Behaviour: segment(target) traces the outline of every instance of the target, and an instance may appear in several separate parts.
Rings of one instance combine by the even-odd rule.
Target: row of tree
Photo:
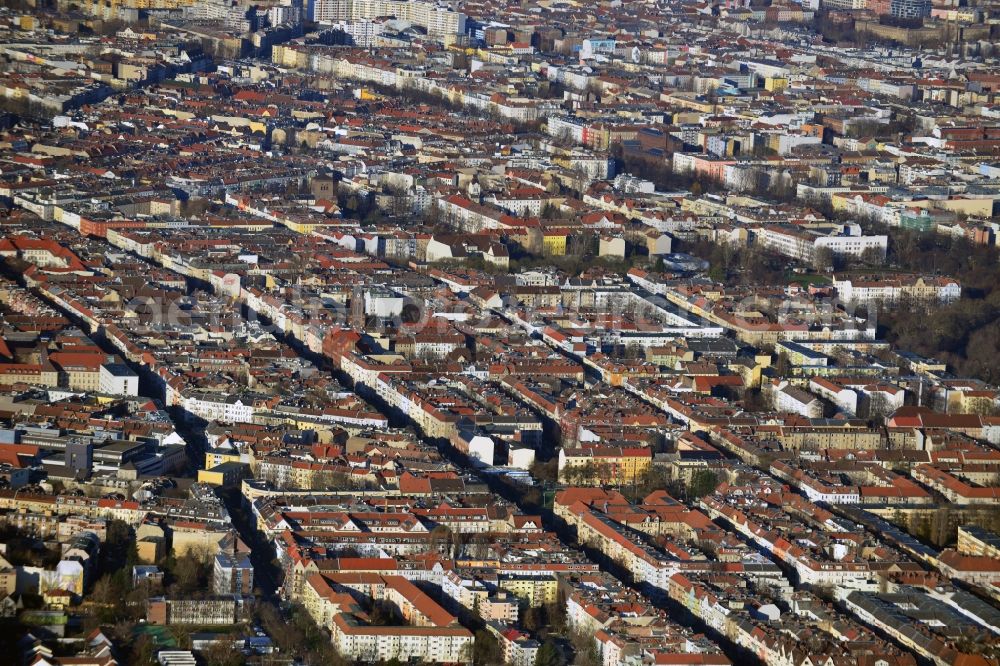
[[[944,361],[955,374],[976,377],[990,383],[1000,382],[1000,288],[1000,256],[995,248],[973,244],[963,237],[956,238],[939,234],[890,229],[886,230],[890,238],[888,259],[891,266],[905,272],[943,274],[959,280],[963,289],[963,298],[950,304],[906,302],[905,306],[882,311],[879,315],[880,334],[901,348]]]

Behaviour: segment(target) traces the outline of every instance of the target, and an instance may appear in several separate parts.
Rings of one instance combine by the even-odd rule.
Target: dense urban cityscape
[[[452,664],[534,666],[1000,666],[1000,51],[1000,1],[970,0],[5,0],[0,22],[0,663],[28,666]]]

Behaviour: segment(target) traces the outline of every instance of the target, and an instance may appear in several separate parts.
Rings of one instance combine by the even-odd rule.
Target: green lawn
[[[176,639],[167,626],[143,624],[135,628],[135,635],[148,634],[155,642],[158,648],[174,648],[178,647]]]
[[[22,613],[19,618],[21,623],[29,625],[43,626],[64,625],[68,623],[68,616],[66,613],[58,612],[31,610],[27,610]]]

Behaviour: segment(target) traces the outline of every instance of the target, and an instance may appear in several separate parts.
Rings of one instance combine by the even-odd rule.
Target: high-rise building
[[[909,19],[921,18],[929,16],[931,12],[931,4],[930,0],[891,0],[890,5],[890,14],[895,17]]]
[[[381,17],[393,16],[400,20],[409,22],[426,29],[429,35],[439,37],[464,33],[466,20],[465,15],[446,6],[420,0],[314,0],[313,11],[313,20],[322,23],[350,22],[375,19]]]
[[[861,10],[866,8],[867,4],[867,0],[822,0],[822,6],[827,9],[844,10]]]
[[[66,443],[65,454],[65,465],[70,468],[77,471],[89,474],[93,467],[93,443],[76,440],[72,440]]]
[[[349,20],[351,4],[350,0],[313,0],[312,4],[313,10],[312,19],[317,22],[324,23],[335,23]]]
[[[213,591],[217,594],[233,594],[248,595],[252,593],[253,587],[253,568],[248,555],[240,553],[233,555],[226,553],[218,553],[215,558],[213,572]]]

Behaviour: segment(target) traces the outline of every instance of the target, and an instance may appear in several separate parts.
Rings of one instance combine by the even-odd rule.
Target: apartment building
[[[405,1],[395,0],[317,0],[309,5],[314,9],[312,19],[321,23],[334,23],[340,21],[358,21],[371,20],[381,17],[393,16],[400,20],[407,21],[420,26],[427,30],[428,35],[439,39],[451,35],[458,35],[465,32],[466,16],[444,5],[418,0]]]
[[[874,303],[894,304],[906,299],[918,301],[936,301],[942,303],[950,303],[960,298],[962,291],[960,283],[956,279],[940,276],[896,276],[888,278],[849,276],[838,278],[834,276],[832,283],[842,301],[859,305],[868,305]]]
[[[139,376],[123,363],[105,363],[100,366],[97,389],[100,393],[123,396],[137,396],[139,391]]]
[[[317,573],[309,576],[297,597],[303,602],[312,617],[331,632],[331,639],[340,654],[351,659],[367,662],[387,661],[392,659],[421,661],[435,663],[462,663],[471,660],[473,634],[458,623],[457,619],[434,601],[418,587],[402,576],[371,573],[321,575]],[[382,601],[390,603],[397,608],[407,624],[403,626],[372,626],[359,619],[357,602],[349,595],[334,590],[334,585],[350,590],[375,602]]]
[[[51,363],[41,364],[31,364],[12,363],[8,364],[0,364],[0,385],[7,386],[18,384],[24,384],[55,387],[59,385],[59,372]]]
[[[232,555],[227,553],[219,553],[214,557],[212,583],[214,593],[219,595],[228,594],[250,595],[253,591],[254,583],[254,576],[253,567],[247,554]]]
[[[633,447],[588,446],[583,448],[560,448],[558,466],[560,480],[581,485],[599,485],[607,483],[630,483],[638,479],[648,470],[652,460],[652,450],[647,448]]]
[[[178,599],[158,597],[149,600],[147,608],[147,623],[159,625],[231,625],[242,621],[247,608],[244,598],[238,595],[221,595],[200,599]]]
[[[101,368],[108,359],[104,354],[98,353],[53,352],[49,355],[49,359],[60,371],[60,383],[67,388],[84,391],[99,391],[101,381]]]
[[[790,258],[807,263],[812,263],[816,260],[818,251],[824,249],[835,255],[850,256],[859,258],[873,252],[884,259],[888,245],[888,237],[884,235],[862,235],[858,225],[846,225],[840,230],[833,229],[823,230],[808,228],[801,228],[790,225],[768,225],[754,230],[754,240],[765,248],[779,253]]]
[[[1000,558],[1000,536],[975,525],[958,526],[957,537],[957,550],[961,554],[996,558]]]

